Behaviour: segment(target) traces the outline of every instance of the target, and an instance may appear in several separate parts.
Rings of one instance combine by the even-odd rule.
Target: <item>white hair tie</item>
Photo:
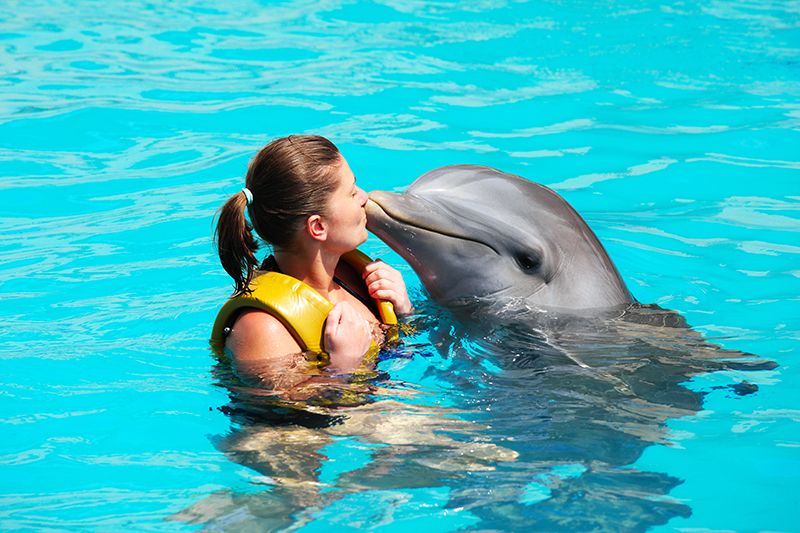
[[[253,201],[253,195],[251,191],[247,188],[242,188],[241,190],[245,195],[247,201],[247,205],[250,205]]]

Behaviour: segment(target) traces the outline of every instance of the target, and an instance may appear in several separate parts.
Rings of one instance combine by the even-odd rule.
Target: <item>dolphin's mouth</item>
[[[375,233],[373,221],[382,216],[391,220],[401,227],[410,227],[430,232],[459,240],[472,242],[486,247],[499,254],[498,249],[491,244],[455,229],[459,227],[460,216],[441,206],[434,204],[416,196],[407,194],[402,195],[380,191],[371,191],[365,208],[367,213],[368,228]],[[452,223],[446,227],[441,223],[442,219]]]

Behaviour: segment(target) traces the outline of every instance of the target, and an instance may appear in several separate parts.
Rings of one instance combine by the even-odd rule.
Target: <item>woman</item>
[[[360,273],[341,258],[367,240],[365,205],[368,195],[355,185],[355,178],[346,161],[331,142],[320,136],[291,136],[273,141],[259,152],[248,167],[245,189],[230,198],[221,209],[216,229],[216,242],[222,266],[235,280],[234,298],[247,296],[256,276],[258,242],[251,233],[254,228],[259,238],[272,246],[274,252],[257,270],[279,272],[305,284],[333,305],[322,327],[323,346],[330,360],[324,368],[326,372],[347,373],[358,367],[374,341],[380,344],[383,336],[378,317],[369,308],[370,298],[390,301],[399,315],[410,313],[411,305],[402,277],[398,271],[379,261],[367,264]],[[314,378],[311,365],[289,321],[275,312],[244,305],[224,318],[222,337],[239,374],[246,378],[256,376],[275,388],[290,388]]]

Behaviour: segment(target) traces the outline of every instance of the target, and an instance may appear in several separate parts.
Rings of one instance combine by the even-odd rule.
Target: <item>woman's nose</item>
[[[363,207],[366,203],[368,199],[368,196],[366,192],[362,189],[361,188],[357,188],[358,190],[358,194],[360,205]]]

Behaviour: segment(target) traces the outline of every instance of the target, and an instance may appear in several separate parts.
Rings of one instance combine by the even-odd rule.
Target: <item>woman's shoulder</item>
[[[226,346],[239,360],[244,359],[262,358],[264,353],[289,353],[298,352],[302,350],[289,331],[280,319],[268,312],[254,308],[246,308],[236,320],[226,340]]]
[[[260,332],[265,328],[272,329],[280,327],[285,328],[280,320],[269,312],[255,308],[245,308],[235,322],[233,329],[245,330],[252,334]],[[256,331],[250,332],[252,328]]]

